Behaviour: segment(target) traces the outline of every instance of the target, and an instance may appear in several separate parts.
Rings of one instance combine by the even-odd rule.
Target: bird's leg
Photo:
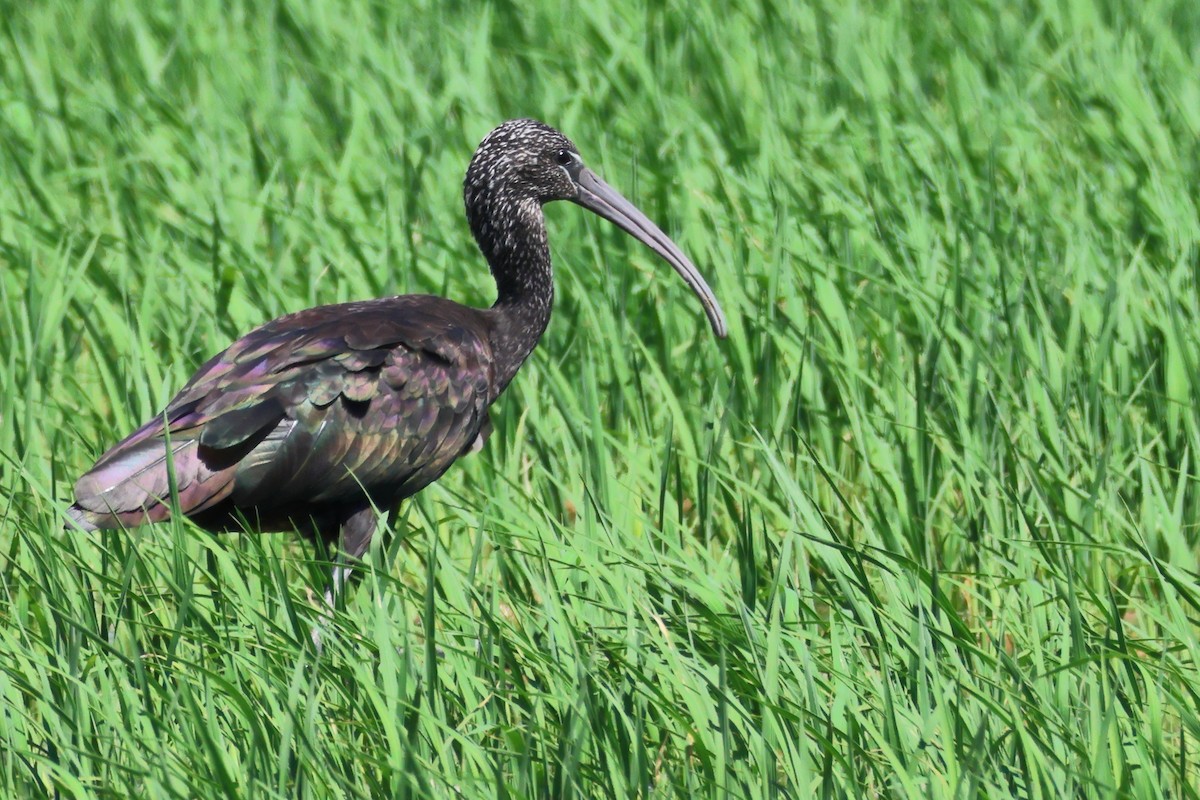
[[[369,505],[352,513],[343,520],[340,527],[339,551],[337,555],[331,578],[330,588],[327,592],[327,598],[332,606],[332,598],[340,595],[345,585],[349,580],[353,570],[351,562],[359,560],[368,549],[377,527],[377,515],[373,506]]]
[[[341,524],[340,533],[340,548],[342,556],[346,559],[355,560],[359,559],[368,549],[377,527],[377,514],[373,506],[369,505],[348,515]]]
[[[352,562],[358,560],[368,548],[377,527],[377,516],[373,506],[367,505],[352,512],[343,518],[339,527],[339,546],[332,571],[330,581],[324,593],[326,608],[322,610],[321,616],[324,621],[328,621],[353,572]],[[322,649],[321,625],[316,625],[310,633],[318,652]]]

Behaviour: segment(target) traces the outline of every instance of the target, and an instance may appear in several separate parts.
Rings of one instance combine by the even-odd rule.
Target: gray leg
[[[341,593],[353,570],[349,562],[359,560],[368,549],[377,527],[377,517],[373,507],[368,506],[345,517],[340,528],[340,545],[331,577],[331,584],[325,595],[331,606],[333,598]]]
[[[377,519],[375,509],[369,505],[350,514],[341,522],[339,534],[339,548],[332,571],[331,580],[324,593],[326,607],[321,613],[321,617],[326,621],[330,619],[337,600],[341,595],[354,569],[349,562],[360,558],[367,550],[377,527]],[[321,624],[312,628],[311,637],[319,653],[322,649]]]
[[[340,546],[341,552],[347,559],[359,559],[368,549],[377,527],[377,520],[375,508],[368,506],[351,514],[342,522],[340,532]]]

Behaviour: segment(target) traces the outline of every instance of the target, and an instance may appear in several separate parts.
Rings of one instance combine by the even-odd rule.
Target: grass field
[[[1200,4],[1179,2],[785,2],[519,3],[10,0],[0,3],[0,798],[620,797],[1198,798],[1200,787],[1200,417]],[[728,341],[715,341],[694,298],[662,263],[612,227],[564,203],[548,208],[559,295],[549,333],[495,410],[492,441],[403,508],[395,532],[381,538],[319,655],[308,641],[326,558],[292,535],[211,536],[185,523],[86,536],[61,530],[73,480],[105,447],[158,410],[202,361],[260,321],[314,304],[422,291],[486,306],[493,287],[463,219],[460,181],[475,144],[501,119],[538,116],[573,136],[588,163],[665,227],[710,279],[732,322]]]

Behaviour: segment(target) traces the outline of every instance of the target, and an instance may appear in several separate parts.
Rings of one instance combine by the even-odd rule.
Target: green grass
[[[1200,293],[1200,7],[1194,2],[887,2],[460,3],[44,0],[0,3],[0,797],[623,797],[1200,798],[1200,483]],[[461,177],[476,142],[511,116],[538,116],[573,135],[587,162],[663,224],[709,277],[732,322],[729,340],[716,342],[688,290],[636,242],[565,203],[548,209],[559,299],[547,337],[492,413],[498,427],[488,446],[405,506],[395,533],[383,537],[319,656],[307,641],[324,558],[290,535],[212,537],[185,523],[86,536],[61,530],[72,481],[109,444],[159,409],[202,360],[266,318],[320,303],[420,290],[486,306],[492,287],[461,216]]]

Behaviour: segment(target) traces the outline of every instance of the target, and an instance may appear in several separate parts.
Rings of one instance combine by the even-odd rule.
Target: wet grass
[[[198,2],[0,3],[0,795],[7,797],[627,797],[1197,798],[1199,594],[1197,579],[1200,220],[1200,13],[1193,2],[618,4]],[[85,537],[60,530],[72,480],[99,452],[159,408],[203,359],[266,318],[319,303],[420,290],[484,306],[492,288],[461,216],[460,180],[475,143],[499,120],[535,115],[573,135],[589,164],[661,222],[708,275],[731,318],[730,339],[714,342],[694,299],[651,255],[602,222],[564,204],[548,209],[559,293],[549,334],[497,407],[491,442],[405,508],[398,531],[382,539],[320,656],[307,643],[322,559],[290,536],[210,536],[182,523]]]

